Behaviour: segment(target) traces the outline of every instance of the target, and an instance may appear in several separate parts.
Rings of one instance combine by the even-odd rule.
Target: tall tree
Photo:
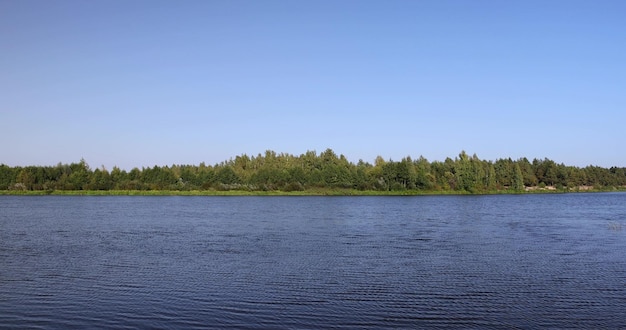
[[[512,183],[512,189],[516,191],[523,191],[524,189],[524,185],[523,176],[522,172],[518,163],[514,163],[514,169]]]

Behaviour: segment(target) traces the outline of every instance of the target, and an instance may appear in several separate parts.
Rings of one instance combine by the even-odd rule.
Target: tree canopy
[[[128,171],[115,167],[110,170],[103,167],[92,169],[83,158],[77,163],[41,166],[12,167],[0,164],[0,190],[230,190],[267,191],[302,191],[312,189],[347,189],[381,191],[451,191],[475,193],[484,193],[502,191],[521,191],[535,189],[569,190],[622,188],[626,187],[626,168],[589,166],[582,168],[557,163],[549,159],[499,159],[495,161],[481,160],[475,154],[470,156],[463,150],[455,159],[448,158],[443,161],[429,161],[421,156],[415,160],[408,156],[398,161],[386,160],[379,156],[373,164],[360,160],[356,163],[348,161],[344,155],[338,155],[330,148],[320,153],[309,151],[298,156],[269,150],[256,156],[243,154],[214,165],[178,165],[137,168]]]

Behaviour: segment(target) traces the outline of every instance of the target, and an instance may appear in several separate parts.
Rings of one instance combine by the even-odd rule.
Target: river
[[[0,328],[174,328],[305,329],[336,328],[469,328],[492,329],[531,328],[626,328],[626,193],[579,193],[573,194],[465,196],[366,197],[235,197],[89,196],[0,196]]]

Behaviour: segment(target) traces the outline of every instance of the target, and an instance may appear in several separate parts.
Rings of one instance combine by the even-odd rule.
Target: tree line
[[[486,193],[506,190],[513,191],[522,191],[530,188],[567,190],[590,189],[609,189],[626,187],[626,168],[588,166],[583,168],[559,164],[549,159],[499,159],[495,161],[481,160],[475,155],[469,156],[464,150],[454,159],[448,158],[443,161],[430,161],[420,156],[417,160],[407,156],[399,161],[386,160],[378,155],[373,164],[360,160],[356,163],[348,161],[344,155],[337,155],[331,148],[319,153],[311,150],[298,156],[269,150],[256,156],[241,155],[214,165],[179,165],[136,168],[127,171],[114,166],[110,171],[103,167],[92,169],[83,158],[77,163],[41,166],[12,167],[0,164],[0,190],[233,190],[266,191],[304,191],[310,189],[349,189],[379,191],[401,191],[406,190],[429,191],[453,191],[475,193]]]

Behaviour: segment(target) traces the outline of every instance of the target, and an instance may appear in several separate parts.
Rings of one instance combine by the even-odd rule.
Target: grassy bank
[[[409,196],[432,195],[478,195],[501,194],[543,194],[564,193],[587,192],[626,191],[626,188],[590,189],[582,191],[570,190],[535,190],[521,191],[503,190],[474,193],[463,191],[434,191],[414,190],[392,191],[359,190],[353,189],[327,189],[320,188],[316,189],[310,189],[303,191],[257,191],[235,190],[219,191],[221,190],[192,190],[188,191],[170,190],[45,190],[0,190],[0,195],[25,195],[30,196],[53,195],[76,196]]]

